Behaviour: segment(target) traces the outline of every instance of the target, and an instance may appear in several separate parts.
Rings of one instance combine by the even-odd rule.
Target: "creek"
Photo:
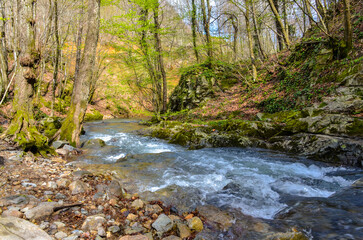
[[[353,183],[358,179],[363,177],[361,169],[333,166],[308,160],[301,157],[261,149],[223,148],[192,150],[157,139],[137,135],[133,132],[142,128],[135,120],[107,120],[107,121],[87,123],[85,127],[86,133],[82,138],[83,141],[91,139],[103,139],[108,146],[101,148],[87,150],[85,154],[77,158],[77,162],[93,165],[102,170],[108,170],[112,171],[124,180],[125,188],[131,191],[139,192],[141,196],[149,199],[162,199],[166,202],[175,206],[180,211],[189,210],[201,205],[212,205],[230,212],[236,216],[238,223],[238,213],[268,222],[275,221],[281,221],[288,225],[296,225],[301,227],[318,239],[363,239],[363,201],[362,186],[351,187]]]

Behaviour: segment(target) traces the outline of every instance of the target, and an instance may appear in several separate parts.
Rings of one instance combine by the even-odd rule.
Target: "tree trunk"
[[[40,57],[35,45],[35,16],[36,2],[32,0],[22,0],[21,2],[23,9],[23,26],[26,26],[27,30],[26,36],[23,42],[24,44],[22,54],[20,57],[20,70],[15,82],[15,93],[13,103],[13,108],[15,114],[7,131],[6,134],[13,136],[14,141],[25,150],[30,150],[36,152],[48,150],[47,142],[48,144],[48,139],[39,133],[35,125],[32,100],[34,93],[34,85],[37,79],[37,70]]]
[[[85,43],[83,60],[81,60],[79,74],[75,80],[72,96],[71,105],[67,116],[62,125],[60,132],[60,138],[68,140],[73,145],[80,147],[80,136],[83,124],[84,118],[87,108],[90,91],[90,87],[93,77],[93,70],[95,65],[97,44],[98,44],[100,20],[100,0],[88,0],[88,10],[87,23],[88,25]]]
[[[311,0],[303,0],[303,3],[308,17],[308,21],[310,26],[312,25],[312,20],[310,19],[313,19],[313,16],[312,16],[310,4],[307,2]]]
[[[284,28],[283,21],[282,23],[281,17],[278,11],[278,0],[268,0],[270,7],[275,17],[275,19],[277,30],[278,35],[277,38],[280,39],[282,34],[282,36],[287,47],[290,47],[290,42],[289,37],[286,32]],[[280,49],[281,50],[282,45],[282,41],[280,40],[278,40]]]
[[[255,57],[253,49],[253,45],[252,32],[250,25],[250,19],[249,21],[250,11],[250,0],[246,0],[246,7],[245,5],[246,10],[245,15],[246,27],[248,38],[248,43],[250,55],[251,61],[253,82],[257,80],[257,70],[255,61]]]
[[[55,0],[54,3],[54,29],[56,45],[56,50],[55,59],[53,76],[52,95],[51,114],[52,118],[54,114],[54,112],[55,96],[57,84],[58,75],[59,67],[59,62],[61,51],[60,41],[59,36],[58,15],[58,0]]]
[[[258,47],[261,57],[261,59],[266,59],[266,55],[262,47],[262,41],[261,43],[260,33],[257,22],[255,6],[254,1],[252,0],[251,2],[252,18],[253,18],[254,30],[256,37]]]
[[[79,16],[78,27],[76,43],[76,58],[75,71],[74,78],[77,79],[79,74],[81,59],[81,50],[83,31],[83,24],[84,6],[84,1],[82,0]]]
[[[157,54],[158,68],[161,75],[162,83],[162,92],[163,90],[162,99],[162,107],[161,112],[164,113],[167,111],[167,84],[166,75],[162,53],[162,49],[160,36],[159,31],[160,31],[159,14],[159,2],[157,1],[156,5],[155,5],[153,10],[154,14],[154,31],[155,43],[155,47]],[[161,77],[158,77],[158,82],[160,78]]]
[[[196,43],[197,37],[196,31],[197,23],[197,18],[196,20],[197,12],[196,7],[195,0],[192,0],[192,12],[191,17],[192,29],[193,47],[197,62],[199,62],[199,55],[197,47],[197,41]]]
[[[353,36],[352,29],[351,20],[350,5],[350,1],[348,0],[343,0],[344,10],[344,20],[345,26],[344,35],[347,52],[349,52],[352,48],[353,44],[352,43]]]
[[[0,69],[1,73],[0,78],[0,95],[1,97],[4,91],[5,91],[6,87],[8,84],[8,54],[6,40],[6,24],[5,5],[5,1],[1,1],[0,6]]]
[[[211,10],[210,1],[208,0],[201,0],[201,7],[203,19],[203,24],[204,30],[206,37],[207,57],[208,56],[207,62],[210,64],[212,63],[213,57],[213,53],[211,40],[210,31],[210,24]],[[207,2],[207,6],[206,8],[206,4]]]

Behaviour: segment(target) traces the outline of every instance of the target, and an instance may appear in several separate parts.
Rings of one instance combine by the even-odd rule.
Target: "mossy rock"
[[[98,121],[103,119],[103,115],[98,111],[94,109],[90,111],[92,112],[90,113],[86,113],[84,121],[85,120],[86,122],[93,121]]]
[[[348,125],[346,129],[347,129],[347,133],[352,136],[356,136],[363,137],[363,120],[356,118],[355,118],[352,124]]]
[[[87,141],[83,143],[82,143],[81,147],[84,148],[102,148],[106,146],[106,143],[101,139],[91,139]]]

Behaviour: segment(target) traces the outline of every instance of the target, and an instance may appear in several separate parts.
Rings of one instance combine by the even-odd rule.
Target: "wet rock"
[[[27,219],[36,219],[44,217],[49,216],[53,213],[55,207],[60,206],[60,204],[56,202],[44,202],[33,208],[25,212],[25,215]]]
[[[86,192],[88,187],[87,184],[82,181],[78,180],[74,181],[69,185],[70,192],[71,190],[72,195],[75,195]]]
[[[23,219],[11,217],[5,217],[7,218],[0,217],[0,239],[3,240],[16,240],[20,239],[35,240],[52,240],[52,238],[45,232],[37,226]]]
[[[15,210],[6,210],[0,215],[3,217],[11,217],[22,218],[23,214],[22,212]]]
[[[98,231],[99,226],[100,227],[107,222],[104,216],[102,215],[94,215],[86,218],[86,219],[82,225],[82,230],[86,232],[87,231]]]
[[[103,140],[99,139],[91,139],[85,142],[80,146],[83,148],[92,148],[92,149],[105,147],[106,145],[106,144]]]
[[[213,226],[218,229],[225,231],[233,225],[234,219],[231,215],[225,212],[224,212],[216,207],[209,205],[205,205],[197,208],[198,211],[201,216],[205,217],[206,221]]]
[[[65,232],[59,231],[61,232],[58,232],[54,235],[57,240],[61,240],[67,237],[67,234]]]
[[[172,229],[173,225],[173,221],[168,217],[164,214],[161,214],[152,225],[152,227],[158,231],[158,232],[162,233],[167,232]]]
[[[139,235],[135,235],[131,236],[131,235],[122,236],[119,240],[149,240],[148,237],[140,234]]]
[[[190,230],[185,224],[179,223],[177,224],[177,228],[179,236],[179,237],[183,239],[189,237],[191,235],[191,231]]]
[[[138,199],[134,201],[133,201],[131,205],[131,207],[136,209],[137,210],[141,208],[143,208],[144,204],[144,202],[142,200]]]
[[[190,219],[188,219],[188,227],[191,229],[199,232],[203,230],[203,224],[199,217],[194,217]]]

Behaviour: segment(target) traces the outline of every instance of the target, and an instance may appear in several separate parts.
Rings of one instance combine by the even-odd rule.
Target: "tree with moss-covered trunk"
[[[67,116],[63,123],[59,134],[61,139],[68,140],[73,145],[80,147],[80,140],[79,140],[88,103],[90,93],[90,89],[94,74],[93,70],[94,70],[96,58],[96,51],[99,37],[100,17],[100,0],[88,0],[87,25],[88,23],[87,30],[84,51],[82,60],[81,60],[79,72],[75,81],[72,96],[71,105]]]
[[[30,150],[36,152],[41,152],[47,149],[48,139],[39,133],[35,125],[35,123],[32,100],[34,92],[34,88],[37,78],[37,70],[40,57],[36,47],[35,32],[35,17],[36,1],[32,0],[21,0],[22,11],[22,23],[27,29],[22,41],[23,45],[22,48],[23,50],[20,56],[20,69],[16,77],[13,104],[14,116],[8,129],[4,134],[11,136],[14,141],[25,150]]]

